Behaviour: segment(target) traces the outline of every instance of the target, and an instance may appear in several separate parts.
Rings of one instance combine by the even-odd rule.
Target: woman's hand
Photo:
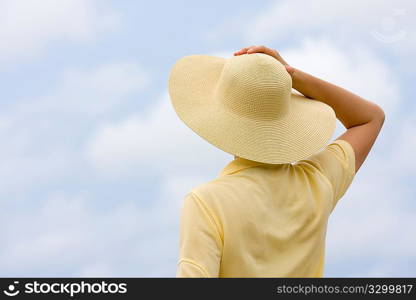
[[[242,54],[263,53],[269,55],[273,57],[283,64],[290,75],[292,75],[294,68],[290,66],[289,65],[280,55],[276,50],[268,48],[262,45],[263,46],[253,46],[255,45],[247,47],[241,49],[241,50],[234,52],[234,56],[240,55]]]

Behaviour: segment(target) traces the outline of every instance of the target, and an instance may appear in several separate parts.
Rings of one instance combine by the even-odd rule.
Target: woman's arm
[[[355,153],[356,171],[360,168],[371,149],[384,123],[385,115],[381,107],[374,103],[364,99],[357,95],[342,88],[306,73],[298,69],[291,67],[280,55],[276,50],[268,48],[264,46],[252,46],[241,49],[233,54],[235,55],[247,54],[259,52],[267,54],[272,56],[284,65],[292,78],[292,87],[309,98],[323,102],[327,104],[333,108],[337,117],[347,130],[341,135],[337,139],[345,140],[350,143],[353,148]]]
[[[192,192],[186,195],[181,211],[180,224],[179,257],[176,273],[176,277],[219,277],[221,256],[223,244],[220,232],[214,219],[205,201]]]
[[[347,130],[336,139],[340,139],[345,140],[350,143],[354,150],[355,154],[355,172],[357,172],[367,157],[379,134],[384,123],[385,115],[381,107],[374,103],[364,99],[357,95],[342,88],[306,73],[292,67],[291,73],[292,79],[292,86],[307,97],[323,102],[331,106],[334,110],[337,117]]]
[[[309,74],[294,68],[289,71],[292,77],[292,87],[309,98],[323,102],[331,106],[334,110],[338,119],[347,129],[364,124],[376,119],[379,120],[384,118],[384,113],[380,106],[374,103],[364,99],[359,96],[340,87],[313,76]]]

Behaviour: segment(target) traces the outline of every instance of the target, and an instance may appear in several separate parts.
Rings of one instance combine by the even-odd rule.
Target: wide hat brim
[[[292,108],[288,114],[282,118],[275,120],[255,120],[234,114],[224,109],[213,101],[215,88],[227,58],[208,55],[189,55],[179,59],[172,68],[169,78],[169,92],[173,107],[181,120],[198,135],[216,147],[230,154],[250,160],[271,164],[278,164],[294,162],[307,158],[324,147],[332,136],[336,126],[336,116],[334,110],[327,104],[291,92]]]

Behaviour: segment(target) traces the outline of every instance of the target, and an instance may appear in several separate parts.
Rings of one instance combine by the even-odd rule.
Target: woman
[[[324,271],[327,220],[340,198],[344,195],[372,147],[383,125],[385,117],[382,108],[342,88],[315,77],[289,65],[275,50],[262,46],[250,46],[237,51],[230,59],[204,55],[192,55],[184,57],[175,64],[169,77],[169,91],[173,105],[178,115],[193,131],[218,148],[234,155],[234,159],[222,169],[217,178],[193,188],[185,197],[181,211],[179,256],[176,277],[323,277]],[[335,128],[337,117],[347,130],[328,145]],[[293,93],[293,88],[301,94]]]

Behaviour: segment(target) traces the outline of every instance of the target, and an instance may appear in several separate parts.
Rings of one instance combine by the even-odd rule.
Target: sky
[[[178,254],[179,215],[183,198],[192,187],[213,179],[233,157],[203,140],[181,122],[171,105],[167,89],[169,72],[176,60],[185,55],[204,54],[231,57],[233,52],[245,46],[262,45],[275,49],[294,67],[341,86],[381,106],[387,115],[384,126],[368,157],[329,219],[326,247],[325,277],[416,277],[416,137],[413,130],[416,122],[416,111],[414,78],[416,42],[415,2],[411,1],[334,1],[326,0],[304,1],[198,1],[0,0],[0,195],[0,277],[175,277]],[[338,121],[333,140],[345,130]]]

